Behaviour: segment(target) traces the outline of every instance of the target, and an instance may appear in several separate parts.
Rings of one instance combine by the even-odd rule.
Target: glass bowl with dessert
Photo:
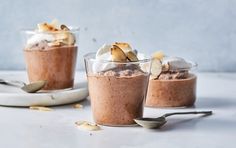
[[[115,43],[103,45],[96,53],[90,53],[84,56],[87,76],[88,80],[89,94],[90,94],[92,111],[94,120],[98,124],[112,126],[125,126],[135,124],[134,119],[143,116],[143,111],[149,78],[151,61],[150,58],[146,58],[141,54],[137,54],[137,51],[133,50],[129,44],[125,43],[115,42]]]
[[[148,89],[146,102],[146,106],[153,107],[184,107],[193,106],[195,102],[196,98],[196,93],[197,77],[194,72],[198,65],[194,62],[186,60],[180,57],[164,56],[163,52],[156,52],[153,56],[152,61],[151,72]]]

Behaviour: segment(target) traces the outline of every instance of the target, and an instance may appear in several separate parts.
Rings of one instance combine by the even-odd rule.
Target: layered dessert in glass
[[[97,124],[112,126],[122,126],[127,125],[134,124],[134,118],[142,117],[143,113],[143,108],[149,79],[150,65],[150,59],[140,58],[135,51],[131,48],[129,44],[125,43],[114,43],[110,45],[105,45],[100,48],[96,53],[92,53],[85,55],[85,62],[88,81],[89,91],[90,96],[93,115],[94,119]]]
[[[150,77],[147,96],[146,102],[146,106],[155,107],[185,107],[194,105],[196,98],[196,90],[197,76],[193,73],[193,69],[197,68],[197,64],[179,57],[166,57],[160,52],[154,56],[152,62],[151,75]]]
[[[51,23],[44,23],[38,24],[37,30],[27,30],[23,32],[25,37],[24,50],[25,61],[28,74],[29,81],[32,82],[44,80],[47,82],[43,90],[58,90],[69,89],[73,87],[74,82],[74,78],[76,63],[77,54],[76,33],[79,31],[76,29],[72,29],[63,24],[59,24],[56,20]]]

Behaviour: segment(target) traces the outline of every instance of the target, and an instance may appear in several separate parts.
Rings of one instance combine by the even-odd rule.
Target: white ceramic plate
[[[4,85],[0,85],[0,105],[9,106],[26,106],[24,107],[35,105],[47,106],[60,105],[72,103],[83,100],[84,99],[88,96],[88,92],[87,83],[84,76],[84,73],[77,74],[78,78],[75,81],[75,86],[73,89],[69,90],[55,92],[45,93],[27,93],[16,87]],[[26,74],[23,72],[18,73],[14,73],[10,72],[12,73],[6,73],[0,74],[0,78],[11,80],[20,80],[26,82]]]

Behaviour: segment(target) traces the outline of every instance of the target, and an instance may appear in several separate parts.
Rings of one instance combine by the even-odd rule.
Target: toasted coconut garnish
[[[73,107],[77,109],[83,108],[83,105],[78,103],[76,104],[74,104]]]
[[[47,107],[39,106],[30,106],[29,109],[43,111],[52,111],[52,109]]]
[[[81,129],[91,131],[96,131],[101,129],[97,124],[93,124],[86,121],[79,121],[75,122],[75,123],[79,129]]]
[[[161,60],[164,58],[164,53],[162,51],[158,51],[153,54],[153,58],[155,58]]]
[[[111,49],[112,60],[116,62],[126,62],[127,60],[127,59],[126,55],[120,47],[116,45],[113,45],[113,47]]]
[[[116,45],[117,46],[125,52],[125,53],[129,51],[133,51],[132,50],[131,46],[127,43],[121,42],[116,42],[112,45]]]
[[[128,51],[126,54],[126,55],[129,60],[130,61],[134,62],[138,61],[137,55],[132,51]]]
[[[151,69],[151,76],[152,78],[156,78],[161,74],[162,70],[162,65],[160,60],[158,59],[153,58],[152,60]]]

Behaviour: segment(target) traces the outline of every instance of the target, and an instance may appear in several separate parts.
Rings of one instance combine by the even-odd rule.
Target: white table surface
[[[145,116],[156,117],[168,112],[177,111],[202,110],[212,110],[215,114],[209,117],[193,116],[177,116],[169,117],[168,123],[163,128],[155,130],[149,130],[139,127],[102,127],[102,130],[92,132],[79,130],[75,125],[74,122],[78,120],[82,120],[93,121],[91,113],[90,104],[88,100],[81,102],[85,107],[82,109],[75,109],[70,105],[53,107],[54,110],[50,112],[43,112],[31,110],[27,108],[0,107],[0,148],[62,148],[87,147],[91,148],[95,147],[104,148],[118,147],[125,148],[131,148],[135,147],[146,148],[169,148],[174,147],[185,148],[194,148],[211,147],[216,148],[235,147],[236,143],[236,74],[222,73],[200,73],[198,76],[198,97],[195,107],[190,108],[164,109],[145,108],[144,113]],[[15,73],[14,71],[10,72],[0,72],[0,75]],[[77,77],[84,77],[84,73],[77,73]],[[24,75],[24,72],[20,72],[19,75]]]

